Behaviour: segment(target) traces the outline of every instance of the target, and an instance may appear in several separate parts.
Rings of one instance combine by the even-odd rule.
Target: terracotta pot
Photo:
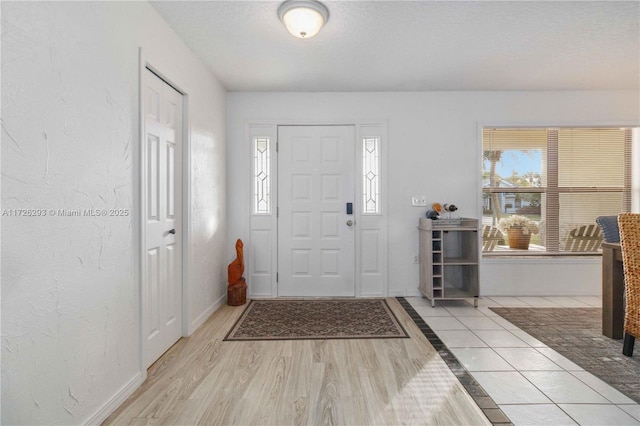
[[[531,237],[531,234],[524,234],[522,229],[516,228],[512,228],[507,230],[508,242],[510,248],[517,249],[521,249],[528,250],[530,241]]]

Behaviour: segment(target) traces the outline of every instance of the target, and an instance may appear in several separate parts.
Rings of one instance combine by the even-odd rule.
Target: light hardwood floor
[[[490,424],[482,412],[395,299],[388,298],[389,304],[411,337],[407,339],[302,340],[294,341],[222,342],[223,338],[245,307],[224,306],[212,315],[205,324],[190,337],[182,339],[149,368],[146,382],[102,424],[113,424],[300,425],[393,425],[410,424],[467,425]]]

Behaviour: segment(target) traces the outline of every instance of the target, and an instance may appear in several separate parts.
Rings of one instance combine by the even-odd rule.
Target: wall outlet
[[[427,206],[426,196],[424,195],[415,195],[417,196],[412,196],[412,201],[411,199],[412,205],[413,206]]]
[[[417,264],[419,260],[419,256],[416,254],[415,256],[414,254],[413,263],[416,264]]]

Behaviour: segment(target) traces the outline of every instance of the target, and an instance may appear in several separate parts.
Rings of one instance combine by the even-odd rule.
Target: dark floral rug
[[[640,403],[640,348],[637,342],[633,357],[622,356],[622,340],[610,339],[602,334],[602,310],[598,308],[489,308],[499,315],[583,368],[601,379],[635,401]]]
[[[407,334],[384,299],[297,300],[278,299],[276,300],[252,300],[225,338],[228,341],[267,340],[335,339],[374,338],[407,338]]]

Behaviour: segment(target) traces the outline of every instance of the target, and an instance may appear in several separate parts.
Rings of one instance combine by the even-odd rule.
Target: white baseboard
[[[144,372],[138,372],[117,392],[99,409],[86,421],[82,424],[89,425],[99,425],[110,415],[143,383],[146,378],[146,371]]]
[[[226,293],[219,298],[215,301],[189,325],[188,336],[189,336],[195,332],[211,315],[225,303],[226,299]]]
[[[247,294],[247,296],[248,299],[266,299],[275,298],[277,297],[270,293],[251,293]]]

